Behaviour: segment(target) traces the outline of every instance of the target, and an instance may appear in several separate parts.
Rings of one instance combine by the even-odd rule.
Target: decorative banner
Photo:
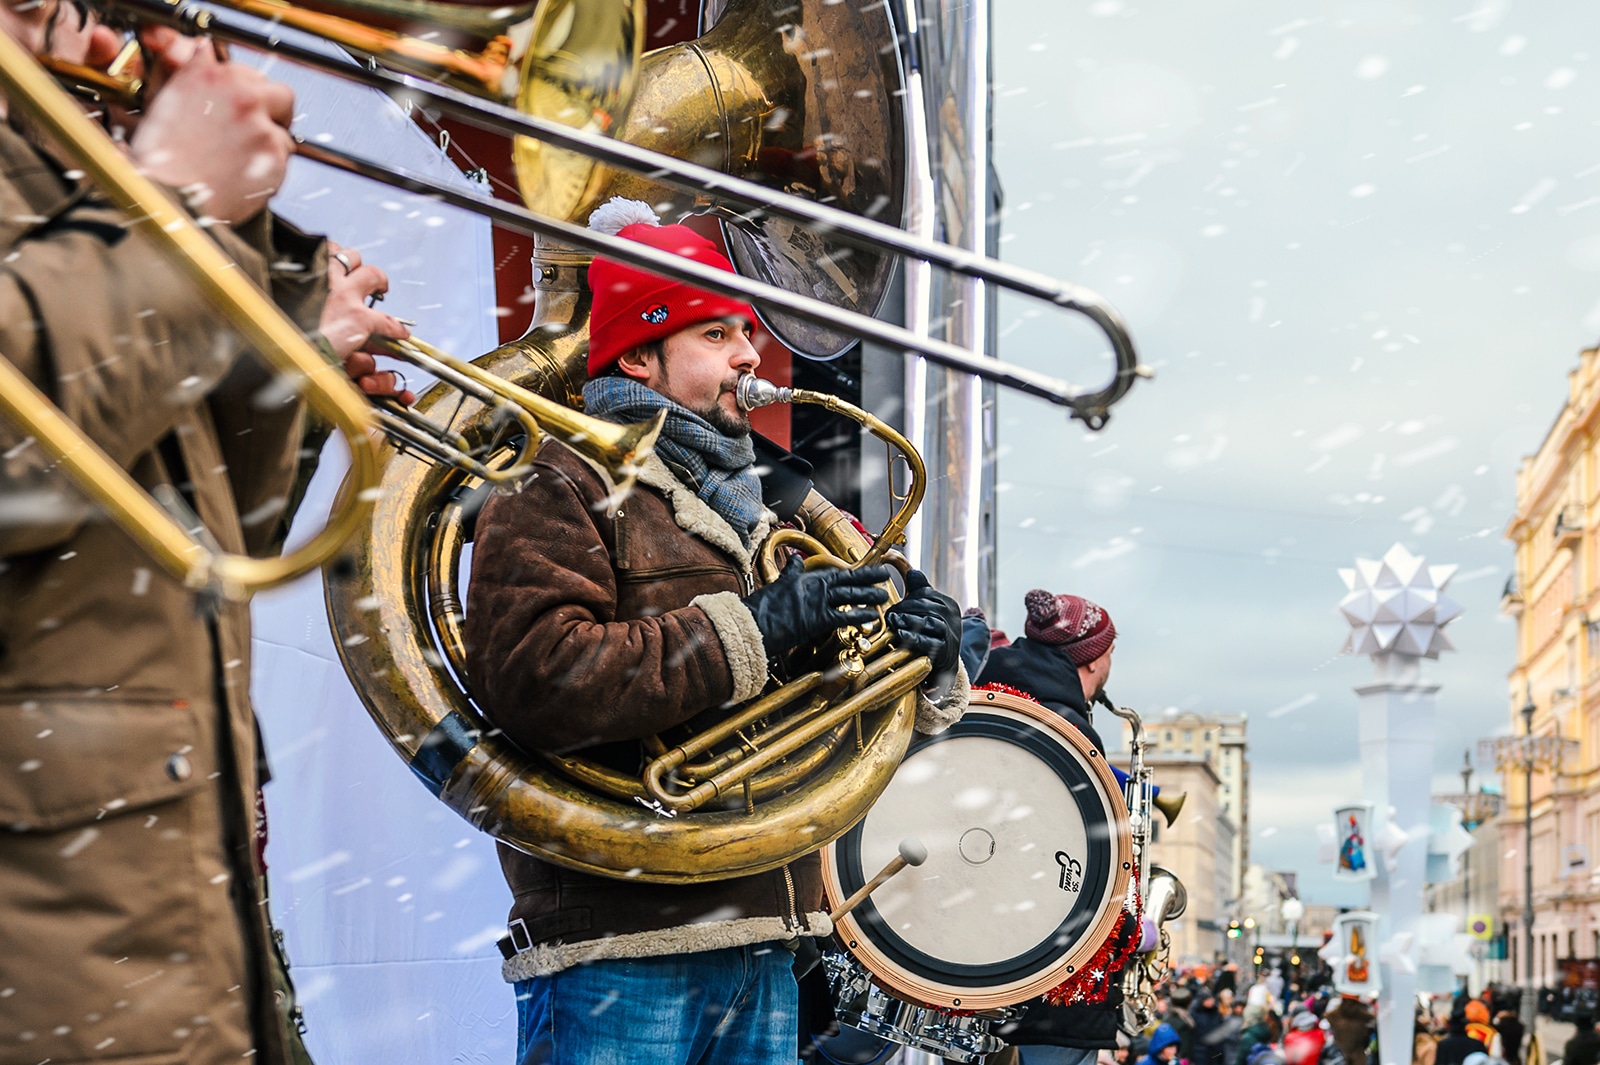
[[[1334,834],[1336,845],[1334,877],[1341,880],[1360,881],[1370,880],[1377,874],[1370,842],[1374,807],[1370,802],[1345,804],[1335,809]]]
[[[1335,956],[1333,963],[1335,989],[1340,993],[1354,995],[1369,999],[1376,998],[1381,990],[1376,941],[1379,915],[1370,911],[1351,911],[1339,915],[1334,922],[1329,953]]]
[[[1467,933],[1480,940],[1490,941],[1495,937],[1494,920],[1493,914],[1477,914],[1469,917],[1467,923]]]

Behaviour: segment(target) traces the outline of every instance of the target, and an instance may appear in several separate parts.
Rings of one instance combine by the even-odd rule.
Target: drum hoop
[[[1031,700],[1002,691],[973,690],[968,709],[1001,708],[1028,718],[1076,748],[1111,802],[1113,847],[1110,884],[1103,911],[1079,941],[1079,946],[1033,977],[987,988],[960,987],[931,982],[908,973],[887,957],[850,913],[835,922],[836,937],[878,983],[893,994],[918,1004],[972,1012],[1010,1006],[1040,995],[1073,977],[1111,935],[1122,911],[1132,873],[1131,830],[1122,791],[1103,754],[1095,748],[1086,735],[1051,710]],[[836,840],[821,850],[824,891],[829,908],[837,907],[843,898]]]

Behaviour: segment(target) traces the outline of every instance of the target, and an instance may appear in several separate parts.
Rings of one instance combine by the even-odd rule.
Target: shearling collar
[[[746,548],[730,525],[675,475],[659,456],[652,452],[639,468],[638,482],[658,491],[668,502],[678,526],[690,534],[723,551],[737,561],[745,575],[753,572],[752,550]],[[776,521],[776,516],[769,510],[764,510],[762,517],[752,534],[751,543],[756,548],[766,539]]]

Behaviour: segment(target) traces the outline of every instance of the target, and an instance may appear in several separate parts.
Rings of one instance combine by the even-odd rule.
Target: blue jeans
[[[518,1065],[795,1065],[798,1039],[798,991],[792,968],[793,954],[775,942],[675,956],[597,961],[548,976],[516,982],[519,1029]]]

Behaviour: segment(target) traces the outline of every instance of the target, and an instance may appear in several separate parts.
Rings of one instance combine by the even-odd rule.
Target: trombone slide
[[[0,33],[0,91],[12,107],[27,114],[84,169],[100,190],[129,213],[132,223],[175,259],[190,279],[257,351],[284,373],[303,383],[311,406],[343,433],[350,450],[355,490],[319,534],[289,555],[260,559],[213,552],[143,493],[125,472],[85,437],[12,364],[0,358],[0,405],[7,418],[57,456],[67,474],[163,566],[190,586],[238,599],[300,575],[332,558],[369,511],[379,472],[371,406],[339,369],[327,362],[287,317],[237,269],[214,242],[163,191],[145,177],[40,64],[8,34]]]

